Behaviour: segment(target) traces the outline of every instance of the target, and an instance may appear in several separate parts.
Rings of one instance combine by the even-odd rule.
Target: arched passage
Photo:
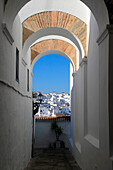
[[[38,125],[38,123],[40,122],[36,121],[36,133],[35,144],[36,144],[43,147],[45,144],[48,148],[49,143],[51,143],[55,141],[55,137],[54,134],[50,137],[47,138],[47,136],[50,136],[50,128],[44,128],[43,126],[47,123],[48,125],[51,124],[52,118],[57,120],[59,119],[63,120],[61,119],[65,120],[59,124],[63,125],[62,124],[67,127],[63,127],[64,131],[64,133],[61,137],[60,139],[64,141],[66,146],[68,147],[68,145],[67,134],[71,134],[69,133],[69,129],[70,121],[69,122],[65,121],[68,119],[69,121],[70,119],[69,114],[71,113],[66,113],[69,115],[65,117],[60,111],[62,110],[59,104],[57,106],[57,108],[61,109],[57,113],[56,110],[55,103],[60,102],[60,96],[63,100],[63,98],[62,94],[65,94],[64,97],[68,96],[68,101],[65,103],[70,103],[70,99],[69,101],[70,95],[68,94],[69,92],[69,68],[70,62],[66,60],[70,59],[69,58],[65,58],[65,55],[62,53],[61,52],[52,50],[53,51],[47,51],[47,53],[42,53],[42,57],[40,60],[40,55],[35,58],[33,70],[33,85],[34,83],[34,79],[36,83],[36,79],[35,79],[37,76],[37,82],[35,86],[33,91],[40,91],[44,96],[48,96],[48,100],[49,96],[55,99],[54,93],[56,95],[58,100],[54,100],[53,104],[50,102],[49,101],[52,101],[52,99],[48,101],[49,109],[50,107],[49,112],[50,110],[53,112],[49,113],[51,112],[48,113],[48,117],[44,117],[46,116],[46,112],[45,114],[39,112],[37,115],[41,116],[40,117],[36,116],[37,121],[38,119],[44,119],[51,119],[51,121],[47,122],[43,121],[42,124]],[[45,100],[43,101],[47,104],[47,100]],[[51,53],[53,55],[48,55],[49,52],[49,54]],[[64,117],[58,117],[62,115]],[[61,102],[62,107],[64,107],[64,104],[63,106]],[[41,125],[41,126],[39,129],[38,127]],[[43,135],[43,140],[41,139],[42,137]],[[39,61],[36,60],[39,59]],[[38,70],[39,67],[39,72]],[[66,93],[61,93],[64,92]],[[43,106],[42,104],[42,106],[41,109]],[[53,114],[55,113],[56,115]],[[40,133],[41,131],[41,135]]]
[[[44,12],[36,14],[32,16],[31,16],[25,20],[22,24],[23,28],[23,45],[28,38],[30,36],[35,32],[36,32],[43,28],[54,27],[58,27],[66,29],[74,34],[80,40],[84,50],[85,56],[87,55],[87,25],[82,21],[78,18],[76,18],[76,17],[66,13],[54,11],[46,11],[48,12]]]
[[[52,50],[54,51],[55,50],[57,51],[58,50],[65,53],[67,56],[70,56],[70,59],[73,61],[75,70],[77,70],[77,57],[76,50],[73,46],[68,43],[61,40],[57,40],[54,39],[50,40],[46,40],[38,43],[32,46],[31,47],[31,63],[32,63],[36,56],[43,52],[45,52],[49,50],[49,51]]]
[[[34,64],[42,57],[49,54],[58,54],[62,56],[63,56],[69,60],[72,65],[73,69],[73,74],[75,71],[75,65],[72,60],[68,55],[61,51],[55,50],[50,50],[43,52],[36,56],[32,63],[31,68],[33,69]]]
[[[75,48],[76,52],[77,64],[76,62],[77,66],[77,71],[79,68],[79,59],[80,55],[79,57],[79,51],[76,45],[70,40],[64,37],[60,36],[50,35],[51,36],[46,36],[39,39],[35,41],[32,45],[32,46],[43,41],[50,40],[54,39],[55,41],[58,40],[59,42],[59,40],[64,42],[65,40],[65,44],[66,43],[73,46]],[[57,49],[58,49],[58,48],[57,47]],[[52,50],[53,50],[53,49],[52,48]]]
[[[70,40],[76,45],[79,50],[80,54],[80,58],[83,58],[84,56],[84,51],[82,46],[80,42],[75,35],[74,35],[70,32],[62,28],[45,28],[43,29],[38,31],[31,35],[26,41],[23,48],[23,56],[25,56],[26,52],[27,52],[29,47],[38,39],[45,36],[52,35],[56,35],[64,37]]]
[[[94,169],[112,169],[112,162],[110,157],[112,157],[112,152],[110,152],[112,145],[109,135],[113,136],[109,133],[109,112],[108,91],[109,83],[108,85],[109,65],[108,55],[109,51],[109,40],[108,36],[110,32],[105,31],[101,36],[102,37],[98,40],[100,53],[98,56],[98,48],[96,43],[97,35],[99,35],[96,27],[92,24],[93,27],[92,31],[94,32],[90,32],[91,41],[90,45],[90,50],[88,63],[88,67],[83,65],[86,64],[86,59],[82,61],[80,65],[81,67],[81,74],[79,70],[76,75],[75,73],[75,78],[78,82],[77,86],[82,88],[78,91],[86,96],[87,88],[87,77],[84,76],[85,73],[88,73],[88,82],[90,79],[91,85],[89,82],[88,86],[90,89],[91,95],[90,95],[88,107],[92,105],[95,107],[90,107],[88,120],[90,124],[88,124],[88,128],[84,125],[84,115],[81,116],[83,119],[80,119],[80,123],[82,122],[81,129],[85,129],[85,133],[79,136],[80,133],[77,134],[76,139],[78,136],[78,141],[76,141],[76,147],[75,151],[79,164],[83,166],[83,169],[89,169],[87,170]],[[0,71],[1,77],[7,81],[4,84],[9,80],[8,88],[12,85],[16,86],[11,88],[20,94],[25,97],[29,94],[23,95],[21,91],[26,94],[26,88],[20,87],[21,83],[19,84],[15,83],[14,75],[15,75],[14,71],[15,65],[13,65],[13,57],[15,57],[15,47],[18,46],[21,52],[22,50],[17,39],[17,32],[13,34],[14,38],[14,42],[13,47],[8,44],[7,40],[1,30],[1,36],[3,41],[3,45],[1,45],[1,50],[3,51],[1,56],[4,56],[1,61],[1,66]],[[84,0],[84,2],[91,10],[95,17],[97,21],[97,25],[99,28],[99,33],[102,33],[106,26],[109,22],[107,10],[105,4],[103,0],[97,1]],[[12,33],[12,27],[15,17],[18,12],[28,1],[16,1],[8,0],[7,4],[5,9],[4,18],[1,19],[1,23],[5,22],[10,33]],[[61,1],[57,1],[52,4],[50,0],[49,3],[52,5],[48,7],[48,10],[61,11],[65,12],[70,13],[71,9],[75,10],[74,6],[75,0],[72,1],[66,1],[64,5]],[[92,114],[95,119],[95,113],[97,113],[96,107],[98,108],[99,114],[99,120],[99,133],[97,134],[95,129],[96,129],[94,118],[91,124],[90,118],[92,118]],[[81,103],[79,113],[86,109],[86,115],[85,119],[87,119],[87,108],[85,107],[87,104],[87,99],[84,103],[85,100],[81,102],[81,98],[79,98]],[[25,75],[27,66],[25,62],[21,67],[21,74],[22,80],[20,81],[25,83],[25,79],[22,74]],[[41,9],[37,12],[42,12],[47,11],[44,1],[42,1]],[[35,41],[29,42],[25,41],[27,42],[24,47],[26,48],[28,42],[28,49]],[[8,124],[8,128],[17,129],[10,124]],[[30,112],[28,111],[26,106],[26,110],[22,109],[22,113]],[[66,32],[68,36],[70,34],[69,38],[70,40],[71,33]],[[13,161],[11,165],[15,170],[14,166],[14,162]],[[80,74],[80,79],[77,79],[78,74]],[[9,68],[6,74],[5,73],[6,68]],[[79,83],[82,77],[83,83]],[[13,154],[7,156],[15,156],[14,151]],[[10,75],[9,76],[9,71],[14,74]],[[57,9],[54,8],[57,2]],[[38,34],[39,33],[33,34],[33,37]],[[16,101],[16,97],[12,97],[15,101]],[[21,104],[19,105],[23,108],[25,107]],[[16,26],[15,30],[19,31]],[[2,91],[6,91],[5,87]],[[103,131],[103,127],[105,127],[105,131]],[[26,54],[27,49],[24,49]],[[97,81],[94,81],[95,76]],[[9,112],[12,112],[11,107]],[[3,159],[4,158],[8,159],[4,155]],[[45,33],[47,29],[44,29]],[[97,66],[99,62],[99,68]],[[13,106],[12,102],[10,106]],[[26,165],[28,161],[28,157],[26,163]],[[18,101],[20,101],[19,98],[18,96]],[[80,145],[83,146],[85,147],[80,147]],[[60,33],[56,35],[61,35]],[[40,38],[44,35],[45,37],[44,33]],[[99,88],[97,87],[99,83]],[[18,128],[16,132],[18,133]],[[79,137],[81,138],[79,142]],[[97,144],[99,140],[99,145]],[[15,146],[13,150],[17,147]],[[86,154],[87,152],[87,158],[85,154]],[[61,32],[61,29],[58,30]],[[96,103],[97,98],[98,102]],[[20,143],[17,145],[20,146]],[[99,103],[99,105],[95,104]],[[80,152],[82,155],[81,157]]]

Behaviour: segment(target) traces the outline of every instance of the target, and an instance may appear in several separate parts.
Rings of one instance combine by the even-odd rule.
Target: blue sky
[[[55,91],[58,93],[64,92],[69,93],[70,71],[70,63],[65,57],[55,54],[49,54],[51,55],[47,55],[39,59],[35,64],[33,70],[33,80],[32,78],[33,84],[33,91],[39,91],[43,93],[49,93]]]

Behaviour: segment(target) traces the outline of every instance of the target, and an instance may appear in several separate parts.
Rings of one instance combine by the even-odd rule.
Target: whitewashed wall
[[[77,161],[83,170],[108,170],[106,169],[112,170],[112,161],[109,156],[109,132],[108,109],[107,94],[108,94],[107,87],[108,89],[107,81],[108,75],[107,77],[108,71],[108,62],[107,55],[108,51],[104,49],[108,44],[108,38],[106,38],[105,42],[103,41],[101,46],[101,50],[99,52],[99,47],[97,43],[98,35],[99,37],[99,32],[97,24],[95,18],[91,15],[89,44],[88,53],[87,59],[84,59],[80,65],[79,69],[74,76],[74,86],[72,90],[72,116],[73,120],[72,121],[73,133],[72,137],[74,142],[70,144],[70,148]],[[105,50],[102,53],[102,48]],[[104,55],[104,61],[102,58]]]
[[[31,90],[29,93],[27,92],[26,81],[26,68],[22,63],[22,57],[21,53],[22,43],[21,45],[22,32],[20,23],[19,18],[17,18],[14,24],[12,34],[14,39],[14,43],[11,45],[4,34],[3,33],[1,27],[0,28],[0,154],[0,169],[3,170],[13,170],[11,169],[18,170],[23,169],[27,164],[31,156],[31,152],[32,132],[32,120],[31,95]],[[19,77],[20,79],[19,84],[16,80],[16,47],[18,48],[20,52],[19,67],[20,76]],[[0,1],[0,25],[2,25],[3,21],[3,1]]]
[[[51,130],[51,125],[52,121],[47,120],[45,121],[35,121],[35,143],[36,147],[41,148],[48,148],[50,143],[54,143],[56,140],[55,132]],[[63,133],[59,138],[59,139],[64,141],[65,142],[65,146],[68,147],[69,147],[70,130],[70,122],[68,121],[57,121],[59,126],[62,128],[63,128]]]
[[[90,33],[89,46],[88,55],[87,72],[88,80],[87,84],[88,94],[88,105],[87,116],[87,120],[88,126],[87,133],[92,135],[93,136],[97,139],[99,139],[99,48],[97,43],[96,40],[98,38],[99,34],[98,27],[96,22],[92,14],[90,24],[91,24],[90,29]]]
[[[98,164],[98,160],[97,159],[99,152],[99,47],[96,41],[99,35],[99,32],[97,24],[95,19],[93,15],[91,15],[90,26],[90,35],[88,47],[87,66],[87,100],[87,110],[85,115],[84,116],[84,124],[85,130],[83,135],[84,139],[82,144],[83,144],[84,147],[82,147],[83,155],[82,154],[83,168],[86,169],[92,169],[96,168],[101,169]],[[85,155],[86,151],[87,153],[87,158]],[[90,158],[90,165],[88,164],[89,160]],[[84,159],[85,156],[85,161]]]

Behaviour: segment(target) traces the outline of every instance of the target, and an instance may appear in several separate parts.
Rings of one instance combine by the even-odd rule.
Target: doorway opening
[[[35,148],[41,148],[56,147],[55,141],[56,139],[55,134],[51,129],[52,123],[56,121],[59,127],[61,127],[62,131],[62,135],[60,136],[61,146],[62,147],[68,147],[68,144],[70,136],[71,114],[70,99],[71,101],[70,90],[70,70],[71,64],[70,66],[70,61],[68,60],[63,56],[56,54],[50,54],[45,56],[44,56],[35,63],[32,73],[33,73],[32,83],[33,95],[33,103],[35,103],[34,109],[36,109],[36,103],[38,103],[38,108],[37,112],[34,117],[34,144]],[[39,104],[40,97],[40,93],[42,96],[41,103]]]

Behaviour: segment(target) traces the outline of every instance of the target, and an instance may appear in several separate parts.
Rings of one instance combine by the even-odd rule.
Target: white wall
[[[56,140],[55,132],[51,130],[51,125],[52,121],[47,120],[43,121],[45,120],[41,121],[35,121],[35,143],[36,147],[41,148],[48,148],[50,143],[54,143]],[[70,133],[70,122],[66,121],[57,121],[59,126],[63,128],[64,130],[63,129],[63,133],[59,138],[59,139],[64,141],[65,142],[65,146],[68,147],[69,143]]]
[[[96,42],[97,37],[98,39],[99,34],[98,27],[95,19],[92,14],[91,16],[90,25],[90,37],[89,42],[88,53],[87,74],[87,97],[88,101],[87,106],[88,106],[87,113],[87,118],[88,128],[86,133],[90,134],[91,135],[97,139],[99,139],[99,48],[97,43]]]
[[[100,46],[100,52],[99,47],[96,41],[99,35],[99,31],[95,20],[93,16],[91,16],[90,29],[91,30],[90,34],[87,60],[86,64],[83,60],[80,65],[79,69],[75,75],[74,79],[75,81],[73,91],[74,99],[72,103],[72,107],[73,107],[72,111],[73,125],[73,145],[70,145],[70,148],[77,161],[83,170],[108,170],[106,169],[112,170],[112,161],[110,157],[110,153],[109,148],[110,150],[109,139],[109,134],[108,101],[107,99],[108,95],[108,60],[107,56],[109,50],[105,49],[108,45],[108,36],[103,39],[99,38],[102,40]]]
[[[70,148],[76,160],[82,168],[82,145],[84,133],[84,116],[86,113],[86,98],[85,100],[86,94],[86,89],[85,91],[87,80],[87,59],[83,59],[81,64],[80,65],[79,70],[73,75],[74,81],[73,80],[74,85],[72,91],[72,123],[71,127],[73,130],[72,138],[73,142],[70,146]]]
[[[84,135],[83,145],[82,149],[83,153],[82,158],[83,164],[83,168],[87,170],[97,168],[99,169],[98,160],[99,160],[98,156],[99,152],[99,48],[97,43],[96,42],[97,39],[99,35],[99,31],[98,28],[96,21],[93,15],[91,15],[90,26],[90,34],[88,50],[87,63],[87,99],[86,97],[87,103],[87,111],[85,115],[84,116],[84,122],[85,130],[83,135]],[[85,155],[86,151],[87,153],[87,158]],[[89,163],[89,159],[90,161],[90,166]],[[85,160],[84,159],[85,156]]]
[[[82,86],[81,79],[82,73],[81,75],[81,70],[80,68],[76,74],[75,81],[75,102],[76,100],[75,105],[75,121],[74,125],[75,123],[74,127],[75,131],[74,140],[74,146],[75,144],[79,152],[81,152],[81,140],[82,130],[81,125],[82,127],[82,123],[81,121],[83,116],[82,113],[83,115],[82,108],[82,100],[80,100],[84,97],[82,91]],[[77,113],[79,114],[76,114]]]
[[[1,100],[0,101],[1,105],[0,106],[0,145],[0,154],[1,152],[0,159],[0,169],[3,170],[10,170],[15,169],[19,170],[26,166],[31,156],[31,116],[29,113],[28,115],[29,111],[28,104],[30,107],[31,103],[30,99],[27,100],[12,89],[8,87],[1,84],[0,85],[0,96],[2,96]]]
[[[26,89],[26,67],[23,66],[22,62],[21,47],[22,49],[21,42],[22,35],[21,28],[19,18],[17,18],[14,24],[13,30],[12,35],[13,33],[14,42],[12,46],[4,35],[0,27],[0,83],[0,154],[0,169],[3,170],[13,170],[11,169],[18,170],[23,169],[27,164],[31,156],[31,152],[32,132],[32,114],[31,91],[28,93]],[[16,47],[19,49],[20,53],[20,67],[19,69],[20,75],[19,77],[20,79],[19,84],[16,80]],[[3,19],[3,5],[0,0],[1,5],[0,6],[0,25],[2,25]]]

